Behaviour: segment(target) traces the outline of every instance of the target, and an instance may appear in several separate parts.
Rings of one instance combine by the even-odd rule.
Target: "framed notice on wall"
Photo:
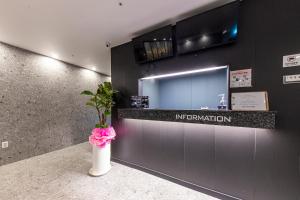
[[[231,100],[232,110],[249,111],[268,111],[269,109],[268,95],[267,92],[263,91],[264,92],[250,92],[236,93],[232,93],[231,98]]]
[[[283,56],[283,66],[284,68],[289,67],[291,67],[300,66],[300,54],[293,54],[295,55],[291,55]]]
[[[241,70],[231,71],[230,74],[230,88],[235,88],[248,87],[252,87],[252,69],[243,69],[245,70]]]

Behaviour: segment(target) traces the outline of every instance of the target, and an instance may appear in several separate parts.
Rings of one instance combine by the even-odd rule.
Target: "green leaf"
[[[81,91],[81,95],[86,95],[91,96],[95,95],[90,91],[86,90],[82,92]]]
[[[96,107],[95,103],[91,102],[87,102],[86,105],[89,106]]]
[[[107,110],[103,113],[107,116],[111,114],[112,113],[108,110]]]
[[[104,124],[104,126],[103,124],[101,128],[106,128],[110,127],[106,124]]]
[[[96,93],[86,90],[81,93],[81,94],[91,96],[86,105],[89,106],[95,107],[99,115],[99,119],[100,123],[96,124],[97,129],[98,128],[104,128],[108,127],[108,124],[103,122],[106,121],[107,116],[111,115],[111,107],[115,104],[113,100],[114,96],[114,95],[117,91],[114,90],[112,86],[111,82],[104,82],[100,84],[99,83]]]
[[[93,97],[89,100],[92,102],[96,102],[97,100],[96,96]]]

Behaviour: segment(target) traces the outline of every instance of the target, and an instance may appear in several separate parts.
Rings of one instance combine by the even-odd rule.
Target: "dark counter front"
[[[276,111],[235,111],[201,110],[172,110],[150,109],[129,109],[118,109],[118,118],[139,119],[144,120],[165,121],[178,122],[191,123],[206,124],[226,126],[245,127],[255,128],[274,129],[275,127],[275,123]]]

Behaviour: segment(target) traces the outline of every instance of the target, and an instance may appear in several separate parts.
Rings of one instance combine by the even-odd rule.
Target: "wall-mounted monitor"
[[[206,12],[181,21],[176,24],[176,34],[177,50],[178,54],[184,54],[226,44],[231,43],[236,41],[238,36],[238,17],[240,0],[233,2]]]
[[[170,25],[151,32],[133,39],[133,45],[135,57],[137,63],[145,63],[154,61],[166,58],[171,57],[174,55],[173,44],[173,35],[172,26]]]

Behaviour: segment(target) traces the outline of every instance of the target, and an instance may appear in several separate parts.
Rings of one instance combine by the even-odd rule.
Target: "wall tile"
[[[91,130],[97,120],[97,116],[94,110],[85,106],[87,98],[79,94],[84,89],[95,90],[99,82],[106,80],[106,78],[97,73],[90,71],[24,50],[0,43],[0,109],[1,113],[0,118],[0,141],[9,141],[9,148],[0,151],[0,165],[6,164],[59,149],[86,141]]]

